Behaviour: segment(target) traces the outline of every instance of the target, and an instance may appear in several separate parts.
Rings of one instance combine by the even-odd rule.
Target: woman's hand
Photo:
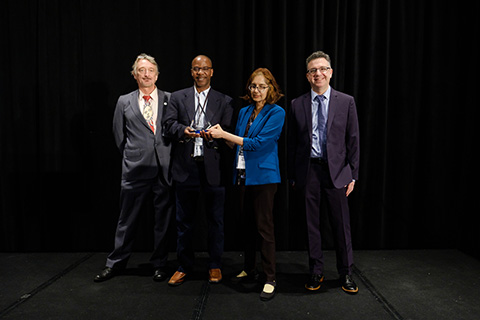
[[[243,144],[243,138],[235,135],[223,130],[219,124],[216,124],[208,129],[208,133],[212,138],[219,139],[224,139],[225,143],[231,148],[236,144],[242,146]]]
[[[212,138],[219,139],[223,138],[224,131],[223,130],[219,124],[216,124],[208,129],[208,133]]]

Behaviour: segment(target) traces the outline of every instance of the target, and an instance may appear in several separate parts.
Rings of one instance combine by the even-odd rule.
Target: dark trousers
[[[180,266],[177,270],[187,273],[193,271],[194,261],[194,252],[193,241],[195,222],[196,216],[202,212],[201,208],[197,207],[199,196],[203,196],[208,227],[208,243],[209,261],[208,265],[209,269],[217,268],[221,268],[221,259],[224,248],[224,215],[225,187],[221,186],[212,186],[207,182],[203,163],[199,162],[197,166],[198,171],[191,173],[188,179],[184,182],[176,182],[176,211],[177,233],[177,254]]]
[[[244,240],[245,252],[244,270],[248,273],[255,269],[256,263],[256,242],[258,236],[260,239],[260,247],[262,266],[267,281],[274,281],[276,272],[275,243],[274,224],[273,213],[274,197],[277,190],[277,184],[267,184],[265,185],[239,186],[240,208],[243,215],[243,227],[245,231],[245,236]]]
[[[154,251],[150,260],[155,268],[160,268],[166,266],[168,256],[167,239],[167,233],[171,218],[173,214],[173,193],[170,186],[160,176],[155,179],[131,181],[122,181],[121,185],[120,200],[120,213],[117,225],[115,237],[114,250],[108,255],[106,266],[113,268],[121,268],[125,267],[131,254],[134,241],[137,222],[143,205],[148,197],[153,193],[153,203],[155,219],[154,232]]]
[[[350,219],[348,203],[345,188],[336,189],[333,185],[330,176],[327,164],[323,164],[312,162],[308,174],[305,189],[306,220],[307,228],[309,259],[309,265],[311,273],[319,274],[323,273],[324,265],[320,227],[320,202],[326,200],[336,253],[337,267],[338,274],[350,274],[353,263],[353,254],[350,227]]]

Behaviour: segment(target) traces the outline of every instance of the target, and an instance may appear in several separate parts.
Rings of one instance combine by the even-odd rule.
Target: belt
[[[327,161],[323,158],[310,158],[311,163],[313,163],[323,165],[327,165]]]

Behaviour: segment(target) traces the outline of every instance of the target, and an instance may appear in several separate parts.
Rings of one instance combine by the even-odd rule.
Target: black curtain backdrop
[[[334,72],[331,87],[354,96],[357,104],[361,134],[361,157],[360,178],[350,199],[354,249],[382,249],[457,248],[478,257],[480,250],[477,216],[480,210],[476,186],[478,180],[474,133],[479,117],[477,96],[479,67],[479,1],[347,1],[281,0],[175,1],[7,0],[0,5],[1,42],[0,63],[0,251],[111,251],[117,221],[121,160],[111,133],[113,110],[119,96],[136,89],[136,83],[129,73],[136,55],[143,52],[153,55],[159,64],[160,73],[157,86],[171,92],[191,85],[190,62],[196,54],[206,54],[212,58],[215,71],[211,86],[235,98],[237,110],[245,104],[240,100],[248,75],[258,67],[268,67],[273,73],[286,96],[278,103],[288,110],[291,100],[310,90],[305,75],[305,58],[314,51],[323,50],[331,55]],[[278,250],[305,250],[303,218],[297,195],[289,189],[284,179],[276,196],[275,215]],[[228,188],[226,214],[226,250],[240,250],[241,238],[233,188]],[[150,250],[153,242],[151,209],[147,206],[139,228],[136,250]],[[285,178],[286,124],[280,143],[281,177]],[[200,217],[197,235],[200,251],[205,243],[204,222]],[[331,247],[329,228],[325,228],[325,247]],[[175,236],[172,232],[170,247],[175,250]]]

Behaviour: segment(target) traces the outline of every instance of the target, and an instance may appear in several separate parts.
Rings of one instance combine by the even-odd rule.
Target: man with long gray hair
[[[154,269],[153,280],[158,281],[166,280],[166,269],[168,250],[166,242],[168,229],[173,211],[173,196],[171,188],[171,178],[169,174],[171,144],[163,135],[163,129],[161,125],[163,113],[169,101],[170,93],[158,89],[155,84],[159,76],[158,66],[153,57],[142,53],[137,58],[132,67],[132,74],[138,85],[138,89],[119,98],[115,109],[113,121],[113,132],[116,144],[122,156],[122,171],[120,201],[120,212],[115,237],[114,250],[108,255],[105,268],[94,279],[95,283],[108,280],[125,268],[132,251],[135,227],[142,208],[147,199],[153,199],[154,221],[154,251],[150,260]]]

